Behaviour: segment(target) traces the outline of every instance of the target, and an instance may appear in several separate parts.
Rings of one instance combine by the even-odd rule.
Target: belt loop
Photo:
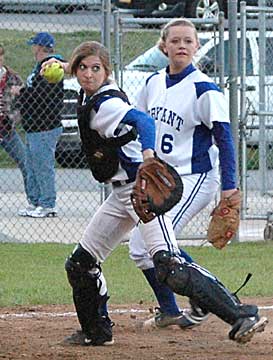
[[[113,187],[118,187],[131,183],[135,181],[135,179],[126,179],[128,180],[114,181],[112,184]]]

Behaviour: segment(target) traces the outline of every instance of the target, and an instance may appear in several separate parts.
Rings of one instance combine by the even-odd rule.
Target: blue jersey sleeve
[[[127,112],[127,113],[123,119],[122,122],[127,124],[135,128],[136,128],[137,131],[139,135],[139,140],[142,146],[142,151],[148,149],[155,149],[155,123],[154,119],[145,113],[140,111],[136,109],[131,109],[131,110]]]
[[[213,122],[213,129],[212,131],[217,145],[219,149],[219,157],[221,170],[222,186],[222,190],[226,190],[233,189],[237,187],[236,180],[236,167],[234,145],[232,135],[229,123],[219,122]]]

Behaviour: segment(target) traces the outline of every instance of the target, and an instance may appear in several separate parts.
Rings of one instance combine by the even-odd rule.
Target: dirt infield
[[[64,346],[60,344],[64,337],[69,335],[79,326],[72,306],[47,306],[0,308],[0,359],[11,360],[17,359],[38,360],[144,360],[179,360],[187,359],[198,360],[273,360],[273,318],[272,299],[246,299],[250,303],[255,303],[266,308],[261,310],[261,314],[268,317],[269,323],[263,333],[255,335],[251,342],[244,345],[240,345],[228,339],[227,335],[230,327],[212,315],[200,326],[193,329],[184,331],[176,327],[165,329],[144,330],[138,325],[149,316],[149,305],[134,304],[114,306],[110,304],[111,317],[115,324],[114,331],[115,345],[106,347],[94,347]],[[139,311],[134,313],[130,310],[135,309]]]

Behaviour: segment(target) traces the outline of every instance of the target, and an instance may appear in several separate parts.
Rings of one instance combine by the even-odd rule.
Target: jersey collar
[[[169,65],[167,66],[166,71],[166,87],[168,88],[176,84],[182,80],[186,77],[191,73],[197,70],[196,69],[192,64],[189,64],[188,66],[179,73],[175,74],[169,74]]]

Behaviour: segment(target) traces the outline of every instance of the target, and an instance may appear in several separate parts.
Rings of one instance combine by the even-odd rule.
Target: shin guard
[[[72,288],[73,294],[73,299],[80,324],[83,332],[93,345],[98,345],[112,339],[112,323],[106,314],[105,316],[105,305],[108,299],[105,283],[101,284],[105,281],[99,265],[96,263],[96,259],[86,251],[79,245],[77,248],[67,260],[65,264],[68,280]],[[101,291],[103,287],[103,292]]]
[[[159,281],[163,282],[167,285],[176,293],[188,297],[198,306],[206,311],[214,314],[226,322],[232,325],[239,319],[257,315],[258,310],[257,307],[253,305],[246,305],[240,304],[234,296],[217,279],[205,269],[194,263],[181,262],[180,258],[172,255],[166,251],[160,251],[155,254],[153,260],[155,265],[157,276]]]

